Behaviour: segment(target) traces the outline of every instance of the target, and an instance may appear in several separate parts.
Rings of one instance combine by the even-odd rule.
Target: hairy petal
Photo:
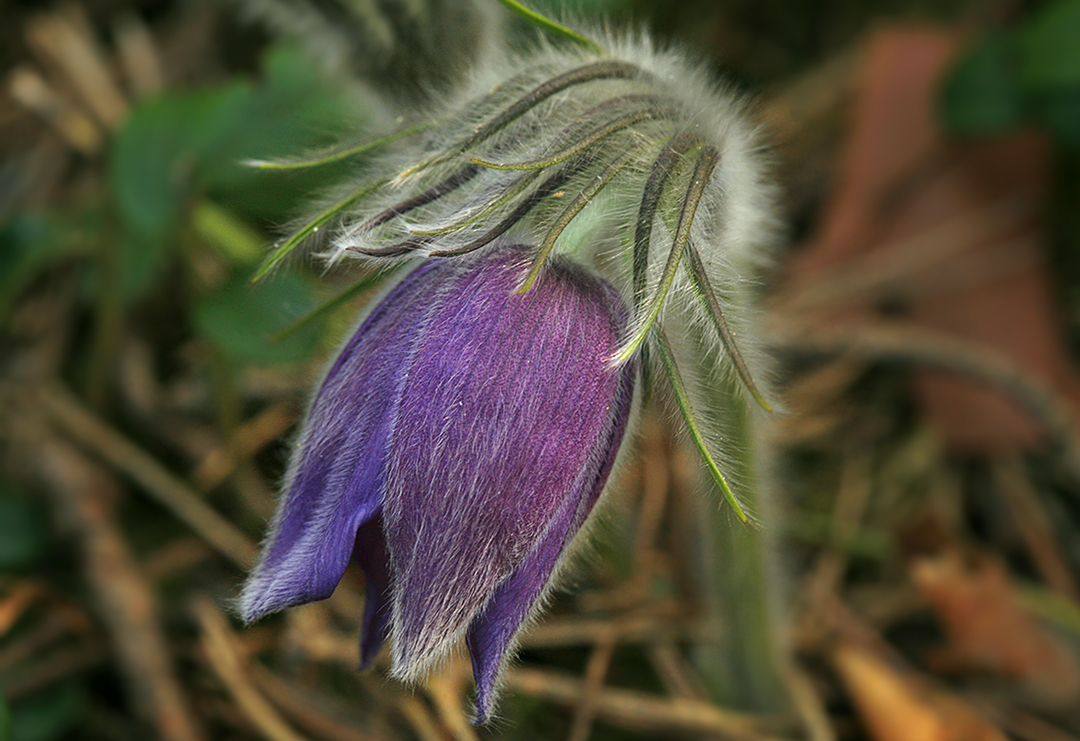
[[[377,515],[360,526],[357,533],[353,557],[359,564],[364,572],[366,580],[365,597],[365,609],[360,647],[360,670],[368,669],[373,663],[388,633],[392,598],[392,581],[381,515]]]
[[[612,409],[620,394],[622,370],[608,368],[608,358],[620,339],[626,310],[605,284],[575,268],[554,262],[528,294],[515,292],[529,261],[522,251],[504,245],[476,259],[455,280],[425,329],[409,368],[391,450],[384,518],[395,581],[393,614],[395,674],[416,679],[445,655],[499,588],[556,528],[563,533],[552,536],[561,543],[571,522],[560,522],[560,513],[579,508],[579,499],[593,487],[580,483],[584,471],[597,471],[597,444],[611,440]]]
[[[381,505],[385,486],[388,448],[404,381],[404,371],[422,332],[436,275],[427,263],[406,276],[365,319],[330,368],[310,410],[286,476],[286,485],[259,563],[246,584],[241,596],[241,614],[249,622],[268,612],[328,597],[345,572],[359,527],[373,516]]]
[[[488,719],[495,702],[499,675],[508,657],[514,638],[546,589],[567,547],[590,513],[601,493],[609,475],[625,432],[631,406],[637,372],[636,363],[629,363],[621,369],[616,396],[609,410],[608,424],[605,433],[595,442],[590,460],[576,482],[574,492],[564,500],[547,532],[519,566],[512,576],[500,585],[491,600],[474,620],[467,633],[467,641],[472,660],[477,692],[476,724],[484,724]]]

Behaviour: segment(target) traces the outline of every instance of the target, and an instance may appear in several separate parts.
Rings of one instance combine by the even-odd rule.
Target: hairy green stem
[[[717,506],[715,487],[710,477],[700,476],[705,492],[694,501],[695,515],[692,519],[696,569],[706,622],[705,634],[693,645],[691,658],[716,701],[723,706],[760,714],[779,715],[788,712],[790,703],[783,672],[786,650],[781,632],[779,588],[772,566],[773,545],[769,529],[743,525]],[[755,433],[754,409],[734,378],[716,384],[717,405],[725,410],[731,451],[729,470],[748,509],[767,516],[764,475],[765,463],[760,436]]]

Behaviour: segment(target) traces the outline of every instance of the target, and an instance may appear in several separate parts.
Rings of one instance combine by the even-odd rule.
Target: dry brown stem
[[[98,599],[101,616],[110,634],[117,657],[126,676],[128,691],[135,711],[156,730],[159,738],[169,741],[195,741],[204,738],[182,694],[170,660],[165,636],[158,623],[153,591],[139,570],[125,540],[113,520],[112,503],[118,496],[118,488],[114,480],[102,469],[69,444],[53,439],[45,439],[40,444],[37,461],[41,475],[59,513],[70,520],[79,538],[88,579]]]
[[[749,741],[767,741],[775,738],[758,731],[759,723],[756,718],[724,710],[708,703],[682,698],[664,698],[639,691],[606,687],[597,694],[595,705],[596,717],[618,726],[639,732],[718,734],[726,738]],[[577,705],[584,691],[584,684],[581,679],[563,674],[533,669],[520,668],[509,671],[506,678],[506,688],[567,705]]]
[[[304,737],[291,728],[253,684],[237,646],[237,641],[220,612],[207,597],[198,597],[194,602],[194,610],[202,631],[202,646],[212,667],[248,720],[270,741],[304,741]]]
[[[80,444],[139,484],[142,490],[175,515],[216,550],[242,568],[250,568],[256,562],[257,550],[250,540],[231,523],[203,502],[196,492],[166,469],[155,459],[102,420],[69,392],[59,386],[42,386],[32,389],[41,405],[53,422]]]

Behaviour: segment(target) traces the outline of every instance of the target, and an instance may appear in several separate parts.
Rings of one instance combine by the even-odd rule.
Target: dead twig
[[[615,725],[640,732],[652,732],[718,734],[727,738],[748,741],[775,741],[775,737],[759,732],[760,722],[754,717],[723,710],[709,703],[682,698],[664,698],[639,691],[606,687],[597,694],[595,705],[596,716]],[[566,705],[576,705],[584,692],[584,684],[582,680],[564,674],[519,667],[507,673],[506,687],[522,693],[551,700]]]
[[[431,700],[445,728],[454,741],[478,741],[478,735],[469,721],[463,706],[463,698],[469,670],[468,665],[459,658],[456,658],[441,671],[431,676],[425,686],[426,693]]]
[[[252,724],[271,741],[303,741],[304,737],[291,728],[252,683],[236,647],[237,643],[224,618],[213,603],[207,597],[199,597],[194,602],[194,611],[202,632],[202,645],[211,666],[234,699],[237,705]]]
[[[1039,422],[1065,470],[1074,479],[1080,482],[1080,446],[1076,434],[1077,427],[1068,402],[1062,399],[1040,379],[1033,376],[1004,354],[972,342],[913,327],[880,323],[869,325],[854,325],[825,330],[805,331],[795,325],[782,330],[774,327],[772,342],[776,348],[793,352],[817,354],[847,354],[878,362],[913,364],[970,378],[1005,391]]]
[[[109,653],[106,647],[99,643],[76,646],[60,651],[25,667],[21,667],[16,678],[0,683],[0,693],[9,702],[17,701],[55,683],[104,663],[109,659]]]
[[[689,619],[690,611],[687,606],[679,603],[661,604],[632,612],[624,619],[621,631],[621,640],[628,642],[651,641],[692,637],[697,631],[697,625]],[[528,648],[546,648],[593,644],[603,641],[610,627],[610,621],[605,618],[569,618],[546,621],[530,629],[522,638],[521,645]]]
[[[128,681],[127,688],[136,712],[155,728],[160,738],[170,741],[197,741],[203,737],[181,691],[171,665],[166,639],[156,618],[156,607],[152,589],[138,569],[127,545],[112,518],[111,503],[117,496],[117,485],[106,472],[69,444],[53,439],[44,439],[39,446],[37,464],[58,512],[72,522],[80,540],[87,577],[99,600],[101,616],[109,631],[117,656]]]
[[[380,741],[377,737],[356,728],[341,719],[321,710],[321,706],[325,704],[320,697],[315,697],[310,689],[298,685],[283,678],[256,664],[251,668],[256,684],[269,699],[298,724],[315,734],[334,741]]]
[[[1037,570],[1049,586],[1062,595],[1075,602],[1080,598],[1080,592],[1065,555],[1062,551],[1048,517],[1039,501],[1038,494],[1027,477],[1019,460],[1012,459],[994,462],[993,469],[995,478],[1012,514],[1012,518]]]
[[[175,515],[216,550],[243,569],[248,569],[256,562],[257,550],[250,540],[231,523],[203,502],[196,492],[169,472],[153,458],[98,417],[69,392],[57,385],[42,385],[31,389],[53,422],[80,444],[139,484],[142,490]]]
[[[581,696],[574,713],[571,729],[568,735],[569,741],[586,741],[590,734],[596,712],[597,699],[603,690],[605,679],[619,641],[619,633],[618,626],[612,626],[604,637],[593,649],[587,662]]]
[[[293,405],[288,403],[279,403],[270,406],[251,419],[242,424],[235,432],[227,445],[217,448],[204,457],[195,470],[192,477],[199,489],[210,491],[225,481],[242,462],[250,458],[265,446],[282,436],[296,422],[296,411]]]

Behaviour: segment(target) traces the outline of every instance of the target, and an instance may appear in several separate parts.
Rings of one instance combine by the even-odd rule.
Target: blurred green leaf
[[[1074,89],[1066,89],[1036,96],[1034,104],[1038,117],[1043,121],[1059,141],[1065,145],[1075,149],[1080,147],[1080,85]]]
[[[1017,32],[1017,44],[1020,78],[1025,87],[1040,88],[1067,86],[1080,86],[1080,0],[1058,0],[1047,5]]]
[[[264,80],[249,95],[232,120],[232,128],[219,139],[201,174],[201,184],[216,201],[249,217],[279,222],[283,215],[296,211],[297,203],[306,203],[312,192],[336,182],[349,172],[350,162],[342,161],[313,172],[268,173],[243,163],[250,159],[264,159],[296,154],[327,146],[347,136],[354,136],[360,128],[360,113],[351,96],[337,86],[329,84],[313,61],[293,46],[271,49],[264,64]]]
[[[134,233],[160,235],[179,229],[200,162],[212,153],[214,141],[238,114],[248,91],[243,83],[234,83],[223,89],[173,93],[147,101],[134,110],[115,139],[111,160],[110,179],[121,219]]]
[[[0,222],[0,317],[6,315],[8,308],[18,292],[45,269],[54,263],[59,257],[76,251],[79,245],[68,237],[66,225],[46,213],[22,212]]]
[[[216,248],[233,263],[239,265],[249,265],[262,259],[266,240],[250,226],[234,214],[207,200],[202,200],[194,207],[192,215],[192,224],[199,237]]]
[[[41,511],[35,508],[25,500],[0,487],[0,571],[21,568],[31,565],[45,553],[48,536],[47,524]]]
[[[337,180],[346,170],[347,162],[305,175],[268,174],[242,164],[245,159],[272,157],[324,145],[357,124],[357,111],[342,91],[327,83],[313,63],[291,48],[273,49],[266,58],[264,78],[257,86],[241,80],[213,88],[169,93],[138,105],[116,136],[110,160],[110,182],[120,220],[128,237],[124,238],[124,283],[139,288],[151,283],[165,263],[169,247],[178,244],[176,236],[185,225],[196,200],[209,195],[226,210],[238,211],[237,223],[244,217],[279,220],[307,199],[313,189]]]
[[[155,284],[168,262],[169,237],[165,235],[124,230],[120,236],[120,253],[118,259],[119,289],[124,301],[134,300],[141,296]]]
[[[83,700],[83,694],[80,684],[70,682],[56,687],[51,687],[11,706],[11,741],[50,741],[59,737],[74,724]]]
[[[272,280],[253,286],[247,282],[247,276],[236,276],[219,289],[196,303],[193,313],[193,322],[199,335],[236,361],[259,363],[283,363],[300,361],[308,355],[315,345],[317,337],[313,328],[298,332],[277,344],[270,339],[274,334],[311,310],[314,305],[312,292],[298,276],[287,272],[278,275]]]
[[[1024,115],[1024,100],[1016,79],[1012,50],[1005,34],[995,33],[984,38],[966,52],[953,67],[944,84],[941,96],[941,116],[947,130],[956,135],[987,135],[1001,133],[1017,125]]]
[[[11,716],[9,707],[4,696],[0,693],[0,741],[10,741],[11,737]]]

